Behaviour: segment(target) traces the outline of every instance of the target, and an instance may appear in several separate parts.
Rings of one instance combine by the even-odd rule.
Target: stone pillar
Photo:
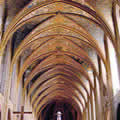
[[[8,113],[7,115],[8,111],[8,102],[9,104],[8,100],[9,102],[10,91],[11,83],[11,79],[9,77],[10,61],[10,44],[8,44],[6,50],[5,54],[6,53],[5,61],[5,65],[4,69],[5,71],[4,70],[5,73],[3,78],[2,76],[2,81],[4,77],[5,86],[4,91],[4,104],[3,102],[4,106],[3,111],[4,115],[3,116],[3,120],[7,120]]]
[[[114,96],[116,96],[116,95],[120,89],[120,84],[119,75],[118,68],[117,59],[117,55],[113,46],[110,40],[107,41],[108,47],[109,48],[111,49],[108,49],[108,53],[110,58],[110,63],[111,71],[112,83],[111,92],[113,89],[113,95],[109,97],[112,98],[111,101],[112,112],[111,110],[112,114],[113,112],[113,116],[112,117],[114,118],[111,118],[115,120],[115,115],[116,113],[115,112],[114,99],[113,100]]]

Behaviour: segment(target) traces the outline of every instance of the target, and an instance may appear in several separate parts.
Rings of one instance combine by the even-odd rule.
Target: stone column
[[[3,111],[4,115],[3,116],[3,120],[7,120],[7,117],[8,113],[7,115],[8,111],[8,102],[9,104],[8,100],[9,102],[10,91],[11,83],[11,79],[9,77],[10,61],[10,44],[8,44],[6,50],[5,55],[6,53],[5,62],[5,67],[4,68],[5,72],[4,70],[5,73],[3,77],[2,78],[2,82],[4,79],[5,84],[4,91],[4,106]]]

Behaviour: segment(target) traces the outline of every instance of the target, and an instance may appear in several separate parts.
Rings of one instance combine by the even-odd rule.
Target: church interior
[[[120,0],[0,0],[0,120],[120,120]]]

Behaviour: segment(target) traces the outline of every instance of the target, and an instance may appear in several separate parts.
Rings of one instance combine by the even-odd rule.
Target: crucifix
[[[11,120],[11,111],[9,107],[8,112],[8,120]]]
[[[32,112],[24,112],[24,106],[21,107],[21,112],[18,112],[14,111],[13,114],[20,114],[21,116],[20,120],[24,120],[24,114],[32,114]]]

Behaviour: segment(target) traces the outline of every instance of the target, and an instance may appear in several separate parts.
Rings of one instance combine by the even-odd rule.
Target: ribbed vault
[[[90,32],[86,27],[86,22],[92,25],[94,25],[102,31],[103,31],[105,37],[111,42],[115,49],[118,54],[116,39],[116,35],[112,31],[110,27],[107,22],[101,14],[89,2],[80,0],[77,1],[73,0],[40,0],[38,3],[33,0],[26,7],[21,10],[11,22],[2,38],[2,41],[0,47],[1,49],[0,54],[3,55],[6,47],[9,41],[12,43],[14,35],[15,35],[17,30],[22,32],[27,26],[32,26],[22,39],[21,39],[17,45],[17,48],[11,48],[11,55],[10,76],[9,80],[12,80],[13,68],[17,65],[18,74],[17,75],[17,89],[22,81],[23,91],[23,96],[29,99],[36,117],[41,120],[45,117],[50,108],[53,109],[53,108],[57,109],[57,105],[60,104],[68,106],[68,110],[71,110],[67,114],[72,113],[74,119],[80,120],[85,119],[85,112],[89,107],[89,103],[92,107],[93,101],[91,96],[94,96],[94,99],[97,100],[97,94],[96,92],[97,82],[100,86],[100,94],[102,95],[104,90],[109,90],[108,83],[106,85],[102,77],[101,72],[101,63],[103,68],[105,69],[107,82],[110,80],[110,72],[108,60],[105,53],[102,48],[99,42]],[[99,65],[94,61],[95,58],[98,61]],[[119,5],[119,0],[114,3]],[[95,55],[94,59],[92,55]],[[94,104],[97,105],[97,102]]]

